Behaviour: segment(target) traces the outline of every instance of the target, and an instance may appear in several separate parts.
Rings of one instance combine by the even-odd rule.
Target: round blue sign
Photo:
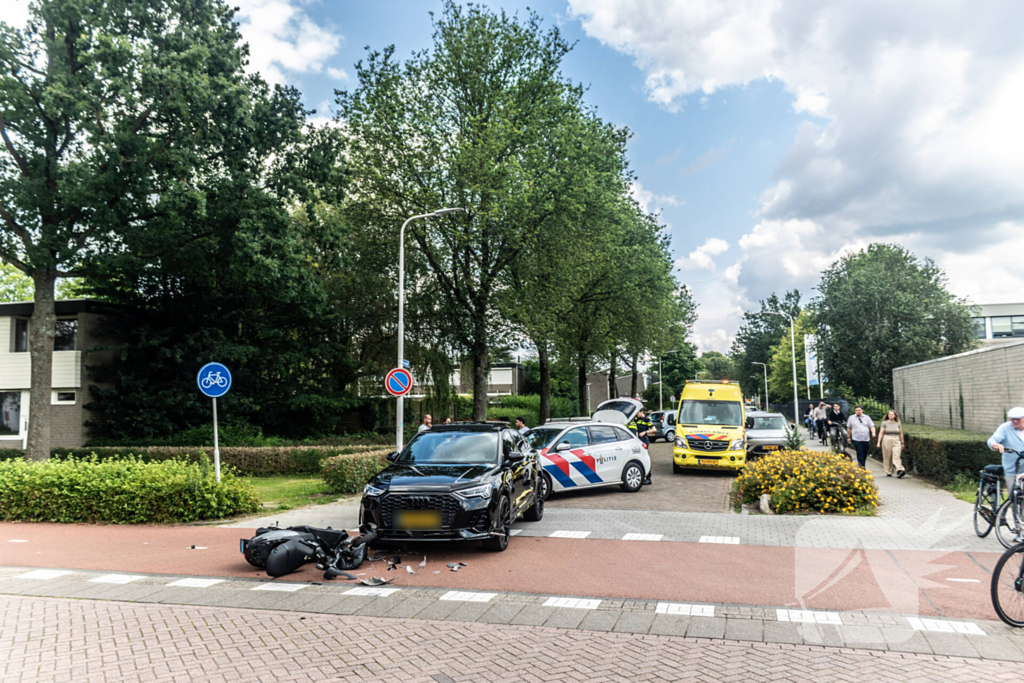
[[[228,393],[232,382],[232,377],[230,372],[226,366],[220,363],[212,362],[203,366],[199,371],[197,375],[197,383],[201,392],[207,396],[213,398],[218,398]]]

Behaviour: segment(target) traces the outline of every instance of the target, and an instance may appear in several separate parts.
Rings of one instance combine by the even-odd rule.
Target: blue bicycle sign
[[[203,366],[199,371],[197,375],[197,383],[200,390],[204,395],[213,398],[217,398],[227,394],[230,388],[232,379],[231,374],[227,367],[220,363],[212,362]]]

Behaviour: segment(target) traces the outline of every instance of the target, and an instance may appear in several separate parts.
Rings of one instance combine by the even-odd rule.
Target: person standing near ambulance
[[[644,448],[649,450],[650,439],[656,432],[653,424],[645,415],[645,410],[642,406],[633,418],[626,426],[631,431],[640,439],[643,444]],[[651,475],[649,471],[644,484],[651,485]]]

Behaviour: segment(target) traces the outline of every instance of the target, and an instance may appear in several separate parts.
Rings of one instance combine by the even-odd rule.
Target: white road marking
[[[294,592],[309,586],[310,584],[301,583],[283,582],[279,583],[276,582],[272,583],[265,583],[250,589],[254,591],[266,591],[289,592]]]
[[[495,593],[487,593],[456,591],[449,591],[439,599],[443,601],[487,602],[488,602],[498,595]]]
[[[730,544],[739,544],[741,538],[737,537],[713,536],[702,536],[699,541],[701,543]]]
[[[90,580],[90,582],[116,584],[126,584],[146,577],[138,575],[116,574],[108,574]]]
[[[40,569],[18,575],[14,578],[45,580],[53,579],[74,573],[69,571],[46,569]]]
[[[225,581],[222,579],[184,578],[173,582],[167,585],[170,587],[207,588]]]
[[[781,609],[777,609],[777,620],[781,622],[792,622],[843,625],[840,615],[835,612],[826,612],[807,610]]]
[[[358,587],[352,588],[342,593],[345,595],[349,595],[375,597],[387,597],[399,591],[399,588],[375,587],[362,586]]]
[[[662,534],[629,533],[628,533],[621,540],[630,541],[659,541],[663,538]]]
[[[920,618],[916,617],[907,617],[908,622],[914,630],[949,633],[955,633],[984,636],[987,635],[978,625],[972,622],[952,621]]]
[[[599,599],[571,598],[562,597],[550,597],[544,604],[544,606],[583,609],[595,609],[603,602]]]
[[[694,605],[688,604],[659,602],[656,608],[656,614],[690,616],[713,617],[715,610],[714,605]]]
[[[589,531],[558,530],[550,534],[550,538],[565,538],[580,539],[588,537],[593,532]]]
[[[14,543],[26,543],[29,541],[22,539],[11,539],[7,542]]]
[[[976,579],[949,578],[947,578],[946,581],[959,582],[963,582],[980,583],[980,581]]]
[[[513,529],[510,531],[510,535],[513,536],[519,535],[524,530],[520,529]]]

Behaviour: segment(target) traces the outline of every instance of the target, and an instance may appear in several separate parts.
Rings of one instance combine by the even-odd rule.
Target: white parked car
[[[551,422],[533,429],[525,434],[526,439],[537,453],[543,474],[539,492],[544,499],[553,492],[577,488],[619,485],[626,492],[638,491],[650,473],[651,464],[648,452],[639,439],[621,423],[595,421]]]

